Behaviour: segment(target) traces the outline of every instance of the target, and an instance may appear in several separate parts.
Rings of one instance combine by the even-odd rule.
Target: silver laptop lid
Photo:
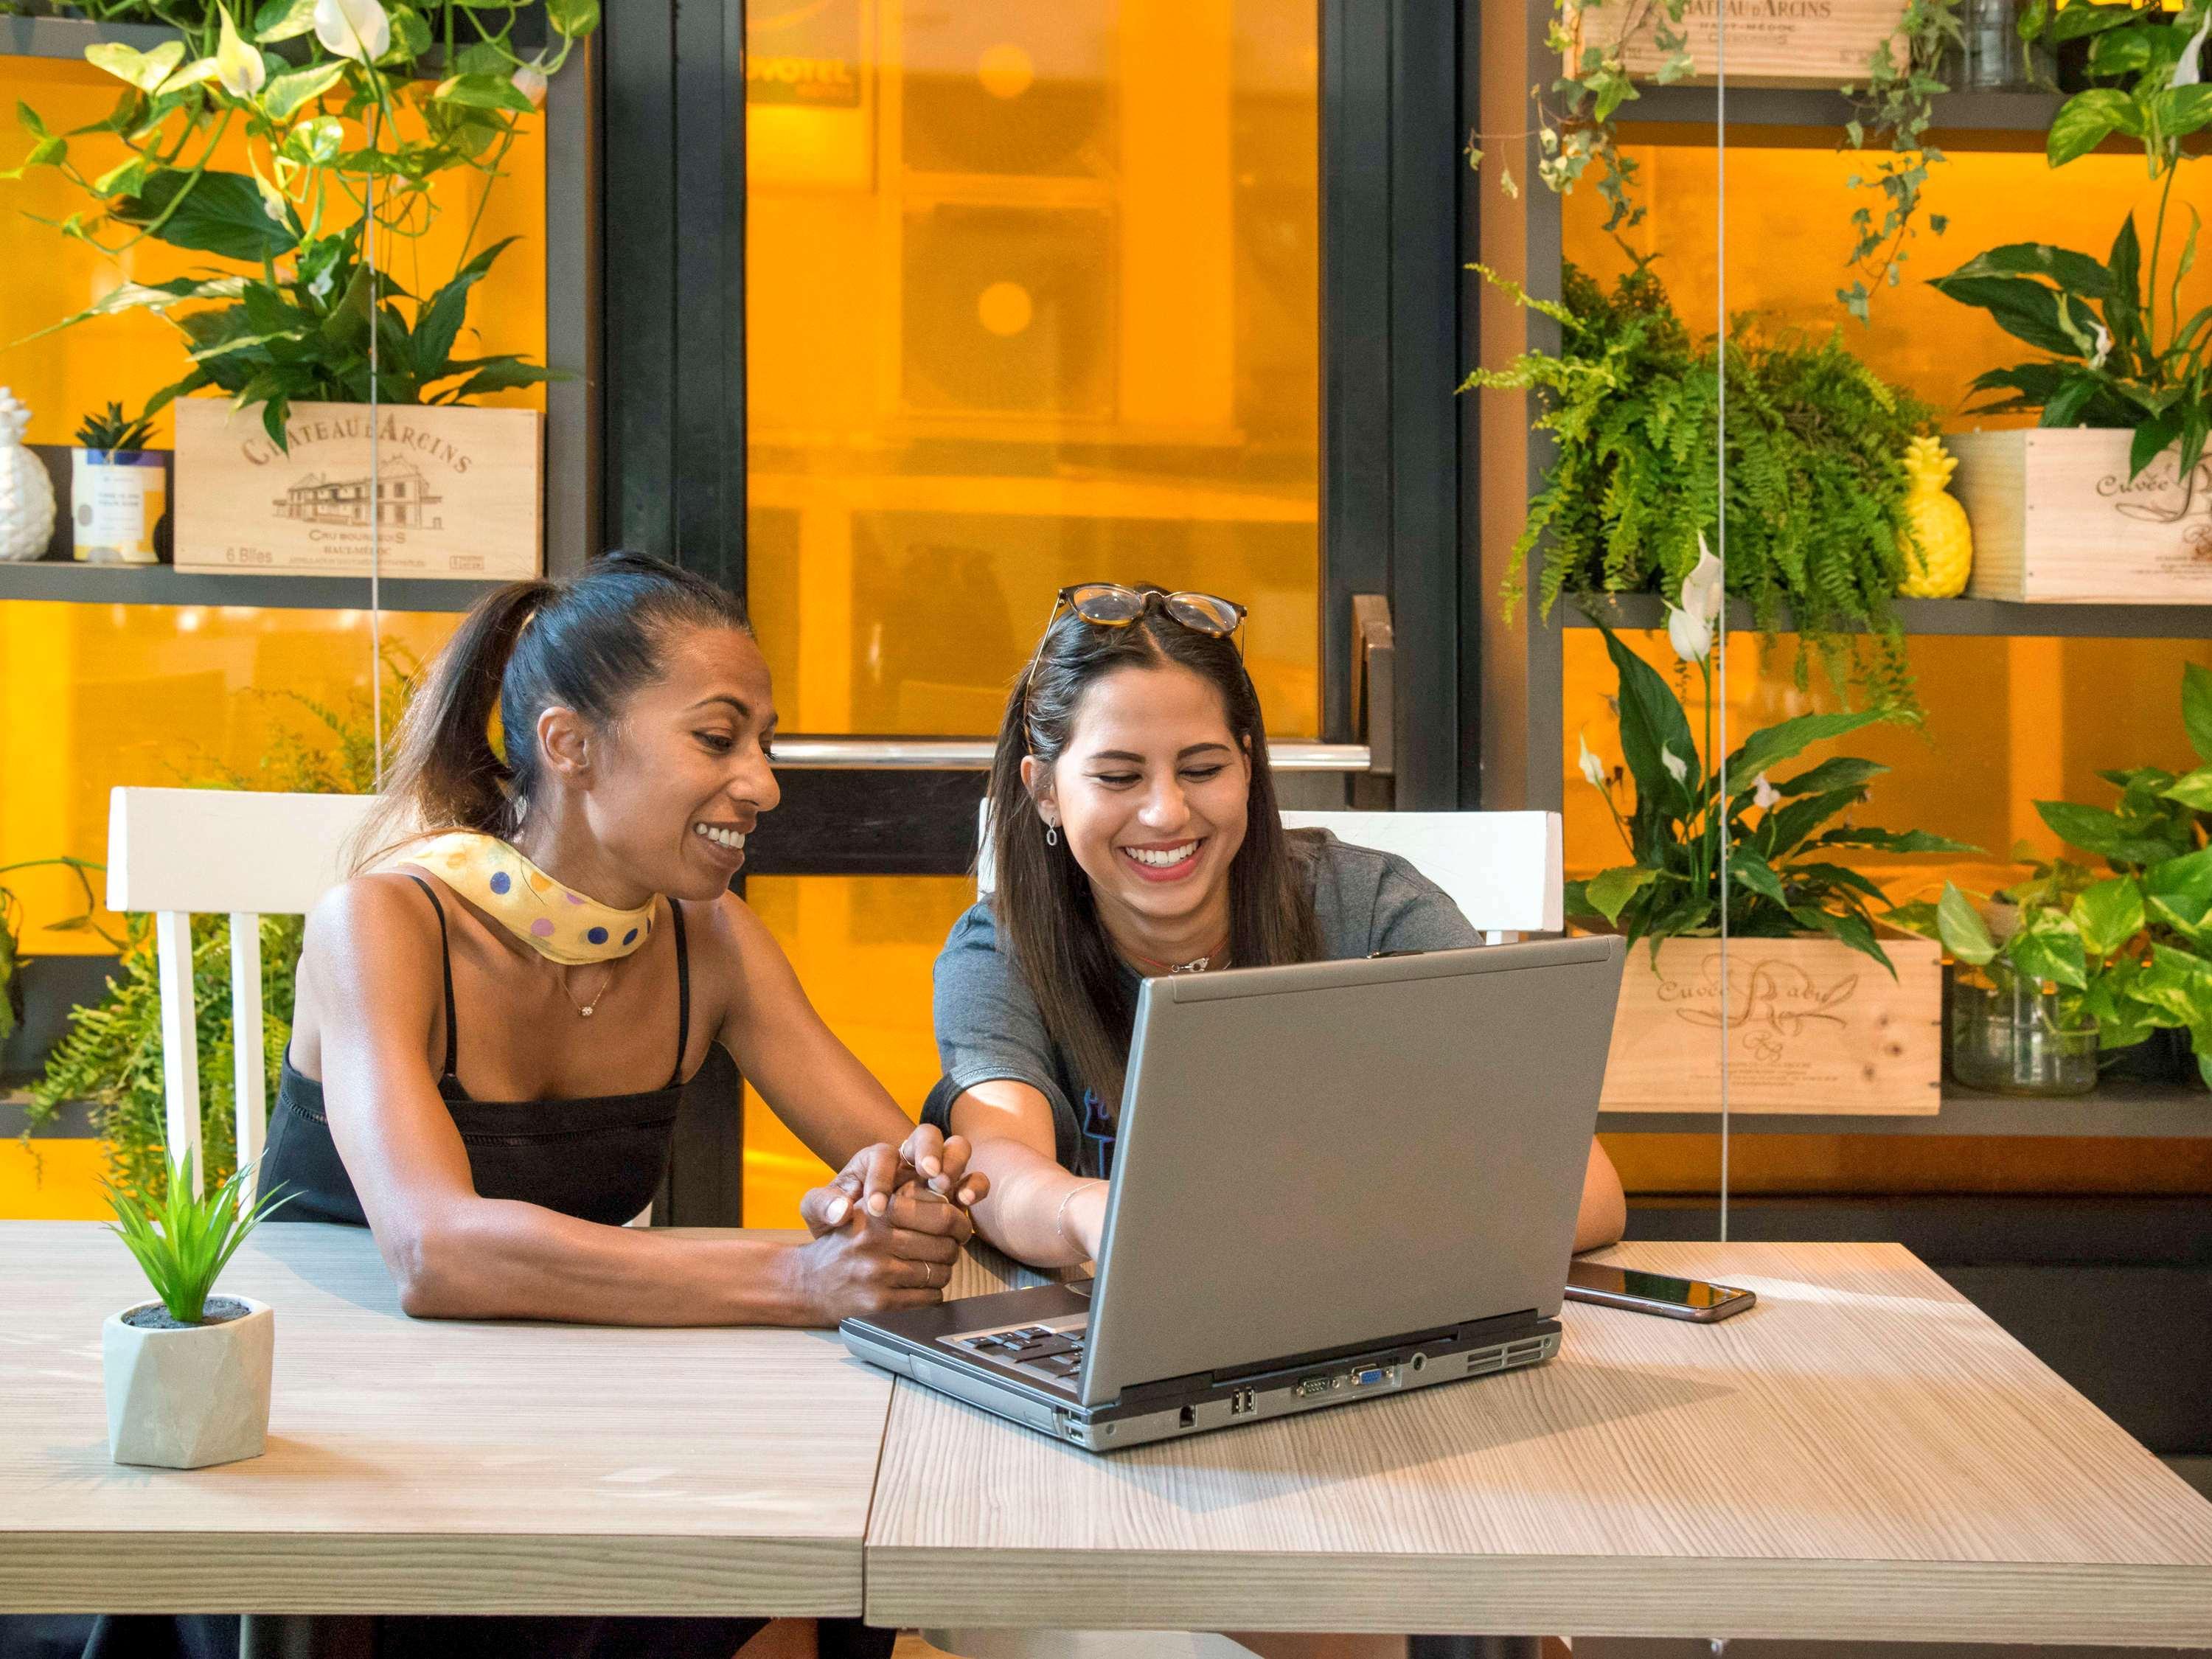
[[[1147,980],[1139,998],[1080,1396],[1090,1406],[1113,1401],[1128,1385],[1249,1365],[1522,1311],[1548,1318],[1559,1310],[1608,1048],[1625,947],[1618,938],[1594,938]]]

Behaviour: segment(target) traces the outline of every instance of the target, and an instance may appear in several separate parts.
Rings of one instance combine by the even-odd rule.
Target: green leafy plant
[[[2100,773],[2119,793],[2112,808],[2058,800],[2035,803],[2046,825],[2069,845],[2104,860],[2106,873],[2065,860],[2036,863],[2028,877],[1997,895],[2020,918],[2002,942],[1996,940],[1968,897],[1948,886],[1940,903],[1900,907],[1892,921],[1942,941],[1954,957],[1998,976],[2008,972],[2058,986],[2061,1017],[2077,1022],[2084,1013],[2097,1019],[2103,1048],[2129,1047],[2161,1029],[2188,1030],[2206,1080],[2212,1083],[2212,844],[2207,844],[2212,804],[2212,672],[2192,663],[2184,670],[2182,706],[2184,730],[2200,764],[2183,775],[2154,766]]]
[[[1679,589],[1719,521],[1722,375],[1726,373],[1728,587],[1750,603],[1757,625],[1771,635],[1789,626],[1800,635],[1799,684],[1816,656],[1839,691],[1859,684],[1875,706],[1917,715],[1902,634],[1890,600],[1905,570],[1907,478],[1902,459],[1909,440],[1933,428],[1933,411],[1878,377],[1844,347],[1840,337],[1762,337],[1752,319],[1740,317],[1726,343],[1694,337],[1674,311],[1648,258],[1634,260],[1609,292],[1577,265],[1564,267],[1560,303],[1540,301],[1479,266],[1486,279],[1560,325],[1559,353],[1526,352],[1504,368],[1476,370],[1462,386],[1534,391],[1541,407],[1534,425],[1553,435],[1556,450],[1514,549],[1506,597],[1519,599],[1525,559],[1542,544],[1537,599],[1547,617],[1559,597]]]
[[[146,917],[130,917],[118,971],[100,1002],[73,1011],[69,1029],[30,1091],[25,1135],[52,1121],[67,1102],[90,1101],[113,1184],[154,1202],[166,1191],[168,1173],[158,964]],[[212,787],[303,793],[366,793],[375,787],[377,745],[365,696],[341,708],[286,691],[246,693],[306,719],[279,725],[253,771],[207,764],[195,781]],[[234,1043],[228,919],[209,915],[193,919],[192,971],[201,1077],[203,1166],[210,1178],[227,1178],[234,1163]],[[289,1038],[304,921],[300,916],[269,915],[260,921],[265,1087],[272,1100]],[[415,690],[413,660],[389,653],[386,662],[387,723],[396,720]]]
[[[467,376],[437,398],[447,402],[548,377],[514,357],[453,359],[466,294],[496,253],[471,252],[492,179],[571,50],[599,25],[599,0],[548,0],[542,11],[556,45],[525,58],[516,37],[526,0],[477,0],[386,9],[380,0],[266,0],[246,19],[218,1],[112,0],[91,9],[102,20],[161,21],[178,36],[146,52],[114,41],[88,47],[88,60],[123,83],[118,104],[102,122],[56,132],[27,104],[17,110],[33,147],[9,178],[37,167],[58,170],[90,199],[54,228],[118,258],[147,239],[246,266],[162,283],[125,283],[58,328],[127,311],[222,304],[176,319],[195,368],[159,399],[211,385],[267,408],[264,423],[283,448],[284,404],[295,397],[367,395],[369,344],[393,358],[376,376],[378,397],[398,404],[425,401],[433,383]],[[442,176],[472,171],[483,179],[453,277],[418,303],[366,251],[419,239],[436,217],[432,188]],[[216,147],[234,133],[246,143],[246,172],[214,169]],[[386,298],[414,307],[407,319]]]
[[[1652,941],[1653,957],[1664,939],[1717,936],[1724,920],[1732,938],[1823,933],[1893,969],[1876,936],[1869,901],[1887,904],[1879,884],[1835,860],[1853,852],[1933,853],[1976,850],[1938,836],[1833,823],[1866,799],[1868,785],[1889,769],[1864,758],[1835,756],[1777,783],[1766,773],[1820,740],[1840,737],[1883,718],[1878,711],[1812,713],[1754,732],[1715,768],[1713,673],[1710,655],[1698,648],[1708,592],[1717,600],[1717,568],[1691,578],[1695,608],[1679,613],[1669,627],[1679,653],[1695,662],[1705,683],[1704,743],[1697,741],[1683,703],[1665,678],[1603,627],[1607,647],[1618,675],[1620,745],[1631,787],[1625,805],[1615,777],[1584,744],[1583,776],[1601,793],[1632,860],[1567,886],[1566,914]]]
[[[77,445],[88,450],[106,453],[137,452],[148,447],[151,439],[150,411],[136,418],[125,416],[120,403],[111,401],[104,412],[86,416],[75,434]]]
[[[279,1189],[249,1200],[246,1194],[251,1170],[240,1170],[222,1182],[211,1195],[195,1194],[192,1153],[188,1150],[169,1173],[163,1196],[153,1201],[107,1183],[103,1190],[117,1219],[109,1227],[128,1247],[171,1317],[183,1325],[203,1323],[207,1299],[225,1266],[257,1226],[289,1200]]]
[[[3,879],[0,880],[0,1042],[8,1039],[18,1027],[21,1017],[21,940],[27,914],[21,899]],[[100,865],[68,855],[15,862],[0,867],[0,878],[40,867],[68,869],[82,890],[83,907],[80,912],[46,926],[53,932],[96,932],[113,944],[120,944],[97,924],[98,898],[89,879],[90,873],[105,868]]]
[[[2051,167],[2065,167],[2117,133],[2140,141],[2151,179],[2161,181],[2146,263],[2133,211],[2125,217],[2106,258],[2045,244],[2011,244],[1984,253],[1931,284],[1952,300],[1987,311],[2002,330],[2051,356],[1982,374],[1972,390],[2006,394],[1970,413],[2036,412],[2041,427],[2132,428],[2130,478],[2178,442],[2182,477],[2194,470],[2212,435],[2212,387],[2208,387],[2207,352],[2212,349],[2212,306],[2182,318],[2180,287],[2196,263],[2201,219],[2193,206],[2171,266],[2166,264],[2175,178],[2187,155],[2181,140],[2212,125],[2212,87],[2200,83],[2202,53],[2212,27],[2212,0],[2194,0],[2179,14],[2112,5],[2067,5],[2052,13],[2045,0],[2034,0],[2022,29],[2056,44],[2088,37],[2091,72],[2114,82],[2073,94],[2054,117],[2045,144]]]
[[[1567,195],[1596,163],[1597,189],[1609,208],[1604,228],[1608,233],[1639,223],[1646,210],[1636,198],[1637,162],[1619,148],[1613,124],[1622,108],[1641,96],[1623,58],[1623,45],[1647,31],[1665,60],[1651,77],[1659,85],[1673,84],[1698,71],[1684,24],[1688,0],[1553,0],[1546,46],[1561,58],[1562,73],[1547,86],[1534,88],[1540,179],[1557,194]],[[1856,274],[1836,296],[1862,322],[1869,321],[1872,292],[1900,282],[1929,167],[1946,159],[1927,139],[1935,99],[1948,89],[1937,73],[1942,57],[1961,40],[1958,0],[1908,0],[1895,31],[1870,54],[1864,86],[1844,88],[1854,111],[1844,129],[1844,144],[1855,150],[1881,143],[1881,155],[1869,174],[1854,175],[1850,185],[1880,192],[1882,210],[1859,207],[1852,215],[1853,244],[1846,263]],[[1469,146],[1470,164],[1480,167],[1485,151],[1479,139]],[[1929,228],[1939,235],[1945,228],[1942,216],[1930,215]],[[1509,172],[1501,179],[1508,193],[1518,193]]]

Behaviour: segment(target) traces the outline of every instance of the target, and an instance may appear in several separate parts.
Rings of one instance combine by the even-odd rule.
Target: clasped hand
[[[968,1169],[968,1141],[926,1125],[917,1127],[900,1146],[879,1143],[858,1152],[830,1183],[805,1194],[799,1212],[814,1239],[800,1250],[811,1307],[830,1323],[850,1315],[938,1302],[974,1226],[968,1210],[988,1191],[988,1176]]]

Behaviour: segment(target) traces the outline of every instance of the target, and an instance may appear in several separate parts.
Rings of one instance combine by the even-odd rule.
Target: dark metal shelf
[[[2191,639],[2212,638],[2212,605],[2093,604],[2027,604],[1960,597],[1954,599],[1900,599],[1894,602],[1897,617],[1908,635]],[[1659,594],[1616,594],[1587,602],[1597,608],[1608,625],[1623,629],[1657,629],[1665,627],[1665,605]],[[1553,616],[1566,628],[1589,628],[1595,625],[1572,598],[1563,598]],[[1748,631],[1754,626],[1748,602],[1731,599],[1728,617],[1730,631]]]
[[[1996,133],[2043,137],[2064,95],[2035,91],[1951,92],[1936,100],[1933,125],[1937,134]],[[1857,112],[1853,101],[1834,88],[1729,88],[1725,105],[1729,125],[1827,128],[1838,133]],[[1644,86],[1636,100],[1622,106],[1615,118],[1621,124],[1715,125],[1721,103],[1717,89],[1711,86]]]
[[[361,610],[369,606],[371,585],[366,576],[240,574],[179,570],[171,565],[94,565],[50,560],[16,564],[0,563],[0,600],[176,605],[208,605],[324,610]],[[386,611],[457,611],[465,610],[500,583],[440,579],[386,577],[380,581],[380,605]]]
[[[46,17],[0,16],[0,56],[82,59],[86,46],[104,42],[120,42],[143,52],[177,37],[177,30],[163,25],[103,22]]]
[[[2090,1096],[2068,1099],[2030,1099],[1979,1093],[1945,1081],[1940,1112],[1919,1116],[1826,1115],[1736,1113],[1730,1115],[1731,1133],[1823,1135],[1984,1136],[2083,1138],[2212,1139],[2212,1093],[2176,1084],[2104,1083]],[[1717,1110],[1692,1113],[1604,1113],[1598,1121],[1601,1133],[1717,1133]]]

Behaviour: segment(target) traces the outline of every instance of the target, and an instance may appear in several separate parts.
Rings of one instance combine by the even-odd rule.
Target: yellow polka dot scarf
[[[544,872],[505,841],[480,832],[454,831],[439,836],[405,855],[404,860],[433,872],[459,893],[496,920],[519,939],[552,962],[571,966],[613,960],[630,954],[652,936],[655,901],[632,911],[608,906],[572,890]]]

